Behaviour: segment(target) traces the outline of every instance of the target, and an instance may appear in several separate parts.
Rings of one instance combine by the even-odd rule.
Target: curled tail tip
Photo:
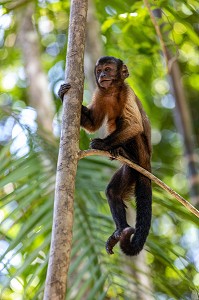
[[[125,228],[122,233],[120,239],[120,247],[124,254],[125,254],[128,256],[133,256],[138,255],[143,248],[144,244],[143,243],[139,243],[139,241],[136,242],[131,240],[134,239],[134,240],[136,239],[131,237],[131,236],[136,233],[135,229],[131,227],[127,227],[129,228]]]

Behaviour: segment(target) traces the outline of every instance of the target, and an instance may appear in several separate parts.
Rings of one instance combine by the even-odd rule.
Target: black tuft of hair
[[[100,64],[103,64],[108,63],[115,62],[119,67],[123,65],[123,61],[119,59],[112,56],[105,56],[101,57],[97,60],[96,65],[96,66]]]

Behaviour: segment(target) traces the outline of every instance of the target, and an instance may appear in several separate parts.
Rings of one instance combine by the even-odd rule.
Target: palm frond
[[[0,150],[0,163],[1,167],[0,174],[1,215],[0,244],[3,246],[0,255],[2,298],[4,300],[13,299],[18,286],[24,299],[41,299],[44,287],[50,242],[53,211],[54,186],[56,161],[52,160],[56,157],[57,147],[48,147],[47,143],[42,143],[39,148],[37,139],[37,147],[31,147],[29,153],[21,157],[10,153],[10,144]],[[104,246],[105,242],[114,229],[114,225],[112,220],[107,202],[105,198],[104,191],[110,177],[117,164],[104,158],[90,157],[79,162],[76,184],[75,207],[75,218],[73,234],[73,243],[69,276],[67,299],[129,299],[136,298],[137,290],[148,294],[152,293],[137,277],[137,272],[148,276],[148,274],[137,266],[136,259],[128,259],[120,252],[119,247],[115,246],[115,255],[111,256],[106,254]],[[197,273],[192,258],[187,256],[189,249],[184,247],[181,241],[184,230],[192,226],[197,226],[198,222],[197,218],[193,216],[183,207],[169,198],[166,193],[154,188],[153,220],[151,232],[145,247],[147,251],[146,262],[150,268],[154,287],[154,294],[159,300],[159,294],[178,299],[182,299],[186,296],[197,290],[193,280]],[[183,258],[184,267],[179,267],[177,263],[179,258]],[[165,215],[169,223],[169,228],[164,226]]]

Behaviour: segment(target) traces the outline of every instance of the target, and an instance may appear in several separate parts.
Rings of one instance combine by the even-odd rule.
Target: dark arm
[[[124,118],[119,118],[116,122],[116,130],[105,138],[103,139],[94,139],[91,143],[91,148],[96,149],[108,151],[121,147],[124,143],[135,137],[137,135],[143,132],[143,129],[142,124],[136,123],[129,124],[122,119]]]
[[[93,101],[93,103],[88,107],[82,105],[81,114],[81,126],[90,132],[94,132],[98,129],[99,129],[103,122],[105,116],[102,106],[101,109],[97,103],[99,101]],[[58,95],[62,101],[63,102],[65,92],[66,93],[67,93],[71,86],[70,84],[62,84],[58,92]]]
[[[98,110],[95,104],[93,104],[89,107],[86,107],[82,105],[81,114],[81,126],[90,132],[94,132],[98,129],[99,129],[103,122],[105,116],[103,110],[99,111]]]

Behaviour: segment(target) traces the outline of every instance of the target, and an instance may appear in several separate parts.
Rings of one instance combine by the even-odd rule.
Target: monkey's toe
[[[114,246],[118,243],[119,239],[119,235],[115,234],[117,231],[115,231],[108,239],[106,243],[106,250],[108,254],[114,254],[113,250]]]

